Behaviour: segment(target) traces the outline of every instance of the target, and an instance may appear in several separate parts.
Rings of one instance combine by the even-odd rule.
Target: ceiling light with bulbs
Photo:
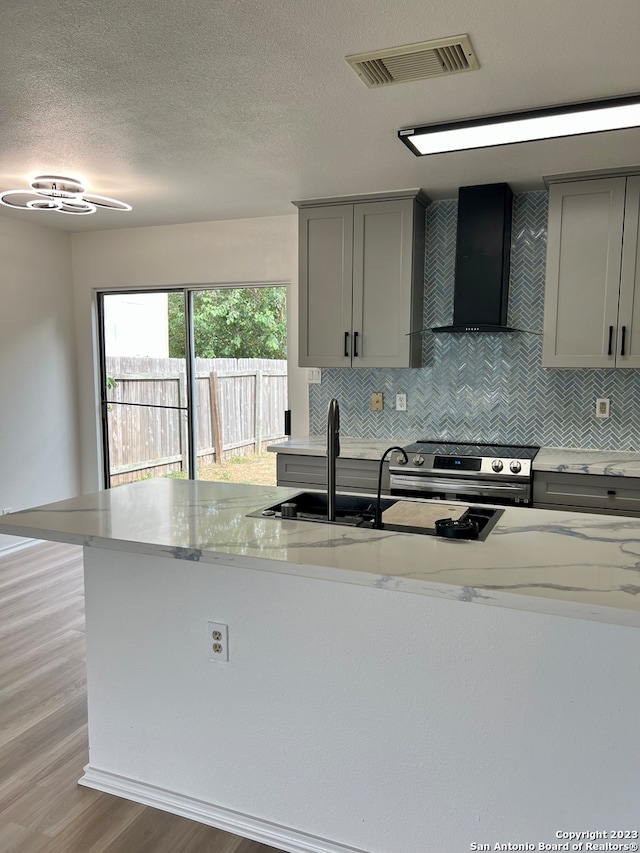
[[[131,205],[116,199],[87,192],[83,181],[75,178],[58,175],[38,175],[29,180],[29,189],[14,189],[0,193],[0,204],[15,210],[36,210],[60,213],[71,215],[90,215],[101,209],[119,211],[132,211]]]

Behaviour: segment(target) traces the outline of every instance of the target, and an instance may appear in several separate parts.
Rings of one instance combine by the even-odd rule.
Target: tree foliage
[[[287,336],[286,313],[286,292],[284,287],[241,287],[198,291],[193,293],[193,310],[195,353],[198,358],[264,358],[285,359]],[[169,357],[185,357],[185,308],[182,293],[169,294]]]

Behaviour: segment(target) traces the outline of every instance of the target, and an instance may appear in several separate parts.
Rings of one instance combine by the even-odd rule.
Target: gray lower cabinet
[[[553,472],[534,472],[533,489],[533,506],[538,508],[559,509],[597,513],[635,516],[640,518],[640,478],[635,478]]]
[[[298,487],[302,489],[324,489],[327,485],[326,457],[277,453],[277,486]],[[338,491],[376,494],[379,463],[374,460],[338,458],[336,465],[336,484]],[[382,493],[389,494],[389,480],[388,463],[383,466]]]

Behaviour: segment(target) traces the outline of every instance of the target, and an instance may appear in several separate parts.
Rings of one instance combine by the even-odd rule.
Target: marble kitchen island
[[[217,826],[288,851],[392,853],[456,853],[477,844],[560,842],[557,831],[638,830],[640,807],[640,522],[636,519],[530,509],[506,509],[486,542],[453,542],[422,536],[247,516],[250,512],[296,493],[291,489],[173,480],[150,480],[2,517],[0,533],[83,544],[85,564],[90,760],[81,783]],[[210,660],[209,621],[229,625],[229,662]]]

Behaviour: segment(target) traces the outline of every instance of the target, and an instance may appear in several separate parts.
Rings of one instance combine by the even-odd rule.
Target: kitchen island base
[[[81,783],[298,853],[422,853],[470,850],[472,844],[559,842],[554,833],[569,829],[638,829],[640,729],[640,633],[636,628],[420,595],[302,576],[240,567],[230,555],[218,563],[148,555],[88,546],[85,557],[90,762]],[[228,624],[229,662],[210,659],[208,621]]]

